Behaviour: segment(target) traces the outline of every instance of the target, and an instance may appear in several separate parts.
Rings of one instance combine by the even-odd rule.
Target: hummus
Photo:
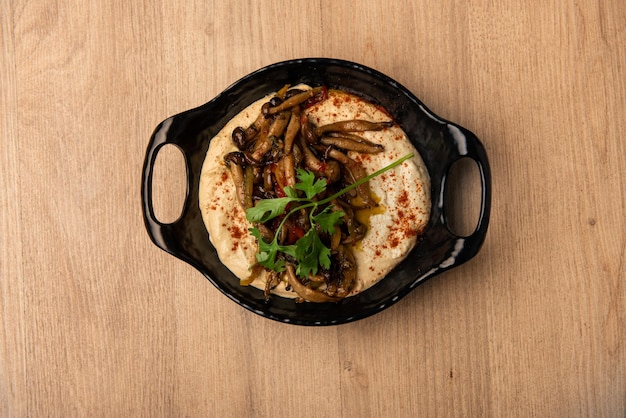
[[[398,125],[383,130],[360,132],[361,136],[370,141],[384,146],[384,151],[377,154],[366,154],[349,151],[348,155],[362,165],[368,174],[376,171],[412,152],[414,156],[397,167],[369,181],[371,191],[378,204],[376,208],[357,210],[357,219],[369,227],[365,237],[352,248],[357,267],[357,282],[351,291],[351,295],[361,292],[379,281],[408,255],[428,222],[431,204],[429,175],[419,154]],[[247,221],[244,210],[240,205],[230,171],[224,163],[224,155],[237,149],[230,138],[235,127],[246,127],[253,123],[263,106],[274,95],[270,95],[253,103],[228,122],[212,140],[203,165],[200,181],[199,203],[205,226],[222,263],[243,281],[250,276],[250,266],[255,263],[256,241],[247,230],[253,226]],[[330,90],[326,99],[303,110],[313,124],[320,126],[340,121],[358,119],[376,122],[389,121],[390,117],[383,109],[359,97],[342,91]],[[282,280],[271,292],[279,296],[293,298],[298,296],[287,284],[286,280]],[[250,284],[262,290],[265,286],[265,276],[263,273]]]

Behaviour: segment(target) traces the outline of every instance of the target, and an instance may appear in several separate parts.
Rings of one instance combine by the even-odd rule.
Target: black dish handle
[[[448,122],[447,125],[450,131],[454,131],[454,136],[457,147],[458,153],[448,160],[446,169],[440,180],[439,199],[433,199],[441,204],[440,210],[435,211],[439,218],[435,221],[445,228],[449,237],[454,243],[452,251],[444,262],[439,265],[440,271],[465,263],[476,255],[485,241],[490,217],[492,188],[490,167],[485,149],[479,139],[470,131],[457,125]],[[480,209],[476,226],[473,232],[467,236],[460,236],[453,232],[446,217],[446,193],[450,171],[454,164],[463,158],[469,158],[476,164],[481,184]]]
[[[186,173],[188,180],[190,175],[189,157],[183,144],[176,141],[177,135],[170,135],[169,132],[176,116],[167,119],[160,123],[155,129],[147,149],[143,167],[141,190],[142,207],[144,220],[149,236],[155,245],[167,252],[180,258],[180,252],[175,248],[177,240],[176,238],[184,224],[183,218],[189,203],[189,181],[187,181],[187,188],[185,196],[183,209],[179,218],[171,223],[163,223],[157,219],[154,211],[153,202],[152,184],[155,164],[157,156],[162,147],[168,144],[175,145],[182,153],[185,161]]]

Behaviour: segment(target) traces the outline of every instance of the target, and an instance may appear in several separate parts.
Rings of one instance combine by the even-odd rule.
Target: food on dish
[[[313,302],[332,302],[359,293],[376,283],[405,258],[426,226],[430,212],[430,180],[422,159],[402,130],[383,109],[362,98],[344,91],[300,85],[292,88],[288,86],[251,104],[237,115],[211,140],[201,173],[199,202],[203,220],[220,259],[245,285],[251,285],[264,291],[268,298],[270,294]]]

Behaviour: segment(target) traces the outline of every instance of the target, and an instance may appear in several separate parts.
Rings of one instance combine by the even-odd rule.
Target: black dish
[[[145,224],[151,239],[160,248],[195,267],[224,294],[246,309],[273,320],[300,325],[328,325],[344,323],[367,317],[390,306],[427,279],[466,262],[476,255],[485,239],[490,213],[491,187],[490,169],[484,148],[474,133],[433,114],[410,92],[392,79],[373,69],[347,61],[320,58],[285,61],[265,67],[239,80],[209,102],[199,107],[168,118],[157,126],[149,142],[143,169],[142,186],[142,203]],[[384,107],[407,134],[423,158],[431,177],[432,206],[429,224],[413,250],[388,276],[366,291],[337,303],[297,303],[293,300],[277,297],[266,303],[262,291],[250,286],[240,286],[237,278],[220,262],[203,223],[198,203],[199,177],[210,140],[227,122],[249,104],[287,84],[323,85],[354,93]],[[474,160],[478,168],[482,184],[480,215],[475,231],[467,237],[460,237],[451,232],[444,213],[444,199],[447,176],[453,163],[464,157]],[[154,164],[160,148],[166,144],[173,144],[183,152],[187,168],[187,194],[181,217],[173,223],[163,224],[155,218],[152,201],[152,179]]]

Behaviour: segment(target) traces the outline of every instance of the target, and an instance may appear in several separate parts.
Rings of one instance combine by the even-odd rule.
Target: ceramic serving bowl
[[[340,60],[316,58],[286,61],[270,65],[240,79],[208,103],[166,119],[157,126],[149,142],[144,163],[141,189],[144,220],[149,236],[157,246],[193,266],[225,295],[243,307],[262,316],[287,323],[303,325],[330,325],[350,322],[379,312],[398,301],[418,285],[432,277],[466,262],[476,255],[485,239],[490,214],[491,182],[488,160],[483,146],[473,133],[432,113],[410,92],[396,81],[377,71],[359,64]],[[396,268],[374,286],[355,296],[344,299],[337,303],[297,303],[292,299],[273,297],[267,303],[261,290],[248,286],[241,286],[238,279],[220,261],[204,226],[198,202],[200,173],[210,140],[232,118],[251,103],[287,84],[295,84],[323,85],[351,92],[384,107],[406,133],[423,158],[431,178],[432,208],[428,225],[412,251]],[[446,182],[452,165],[461,158],[470,158],[476,163],[481,180],[480,211],[476,229],[468,236],[458,236],[451,231],[445,215]],[[187,175],[187,193],[181,217],[168,225],[157,220],[153,211],[152,184],[154,164],[159,151],[166,144],[176,145],[184,155]]]

